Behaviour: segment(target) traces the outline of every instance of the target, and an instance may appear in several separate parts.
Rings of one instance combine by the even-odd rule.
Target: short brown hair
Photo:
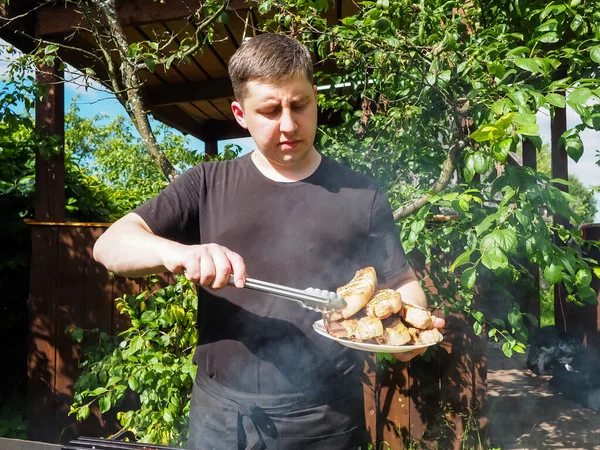
[[[242,103],[247,95],[246,83],[252,80],[267,81],[283,80],[299,75],[306,76],[309,82],[313,84],[313,69],[311,56],[307,48],[297,41],[285,35],[270,33],[264,33],[250,39],[243,43],[230,60],[228,69],[236,100]]]

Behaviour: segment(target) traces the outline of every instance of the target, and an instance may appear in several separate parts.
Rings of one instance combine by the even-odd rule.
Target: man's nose
[[[280,119],[280,131],[283,133],[289,133],[294,132],[297,128],[297,124],[293,113],[290,109],[284,108],[282,112]]]

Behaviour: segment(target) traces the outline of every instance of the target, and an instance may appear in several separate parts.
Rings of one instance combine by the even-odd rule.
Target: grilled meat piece
[[[377,342],[381,345],[386,345],[399,346],[407,344],[412,338],[408,329],[398,316],[393,316],[383,321],[384,331],[383,335],[376,338]]]
[[[324,322],[327,332],[332,336],[336,338],[341,338],[351,340],[356,340],[358,325],[358,319],[352,319],[337,321],[331,321],[324,317]]]
[[[375,294],[367,304],[365,308],[365,311],[368,316],[378,318],[383,320],[400,311],[402,307],[402,301],[400,293],[391,289],[384,289],[376,292]]]
[[[336,321],[330,321],[326,319],[324,321],[328,333],[334,337],[346,339],[353,341],[359,342],[371,340],[382,335],[384,331],[382,323],[380,319],[363,316],[359,318]]]
[[[402,308],[401,315],[404,318],[405,322],[414,327],[420,329],[428,329],[433,328],[433,326],[435,319],[427,309],[425,308],[407,303],[404,303]]]
[[[434,328],[424,330],[415,328],[407,328],[412,338],[412,344],[419,345],[428,345],[440,342],[442,340],[442,336],[438,329]]]
[[[377,276],[374,267],[367,267],[356,272],[352,280],[347,284],[337,289],[337,294],[343,297],[347,305],[342,311],[330,313],[326,316],[329,320],[336,321],[349,318],[361,310],[369,302],[375,291],[377,283]]]
[[[380,319],[375,318],[366,316],[359,319],[358,322],[357,337],[362,341],[366,341],[374,339],[379,336],[383,335],[384,331],[383,325]]]

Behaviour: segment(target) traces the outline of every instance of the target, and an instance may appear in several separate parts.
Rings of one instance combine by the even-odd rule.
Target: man
[[[198,368],[192,399],[189,447],[201,449],[273,448],[341,449],[366,448],[361,382],[362,354],[314,333],[312,324],[322,317],[291,302],[243,289],[247,273],[254,278],[302,289],[310,287],[332,290],[348,282],[359,268],[375,266],[381,286],[397,288],[405,300],[425,306],[425,296],[406,260],[386,197],[373,181],[321,156],[313,146],[317,123],[316,87],[312,84],[312,61],[307,49],[294,40],[279,34],[262,34],[243,44],[230,61],[229,70],[236,99],[231,108],[238,123],[249,130],[256,144],[256,151],[231,161],[200,164],[181,175],[159,195],[112,225],[96,244],[93,256],[110,270],[123,275],[136,276],[165,271],[182,274],[199,285],[199,339],[194,358]],[[232,273],[237,288],[226,285]],[[420,352],[402,355],[408,360]]]

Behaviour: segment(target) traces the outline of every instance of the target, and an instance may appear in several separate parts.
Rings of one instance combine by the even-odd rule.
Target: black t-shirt
[[[310,287],[332,290],[348,282],[357,270],[369,266],[375,267],[382,285],[388,280],[397,280],[409,267],[399,240],[389,204],[384,194],[372,180],[324,157],[316,171],[304,180],[288,183],[271,181],[259,171],[248,154],[231,161],[202,163],[182,174],[157,196],[134,211],[144,219],[154,234],[186,244],[218,243],[240,254],[244,259],[249,277],[301,289]],[[316,334],[312,324],[321,318],[321,314],[301,308],[293,302],[245,289],[227,287],[218,291],[199,289],[198,345],[194,358],[198,368],[227,387],[245,392],[271,394],[276,393],[327,392],[331,387],[358,380],[363,368],[362,354]]]

